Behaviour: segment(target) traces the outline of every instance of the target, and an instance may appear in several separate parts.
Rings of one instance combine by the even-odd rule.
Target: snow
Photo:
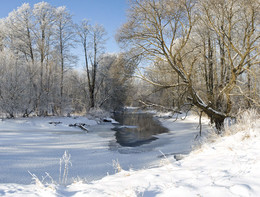
[[[198,132],[197,127],[197,118],[189,115],[186,120],[173,122],[173,118],[160,119],[171,131],[167,134],[160,134],[157,140],[139,147],[119,147],[113,140],[113,131],[103,132],[105,128],[111,128],[111,124],[96,125],[85,118],[86,123],[93,125],[88,127],[92,132],[83,135],[79,135],[74,139],[73,135],[57,135],[63,139],[62,144],[55,139],[49,143],[47,139],[41,139],[42,145],[37,140],[32,148],[38,147],[37,154],[44,151],[40,149],[49,149],[60,154],[49,155],[49,150],[42,155],[53,159],[54,164],[61,157],[67,142],[66,136],[73,142],[68,150],[71,155],[72,165],[69,170],[69,177],[74,176],[75,181],[66,186],[52,183],[48,184],[34,184],[22,183],[17,180],[22,170],[28,170],[39,177],[45,174],[41,169],[45,165],[35,168],[33,173],[29,166],[23,163],[23,168],[18,168],[15,175],[10,174],[10,170],[16,158],[10,159],[15,156],[26,157],[25,147],[31,143],[28,138],[33,137],[32,131],[41,123],[39,129],[33,133],[40,133],[39,138],[44,138],[47,132],[48,137],[54,137],[46,130],[59,131],[66,128],[66,132],[79,132],[78,128],[71,128],[67,126],[72,118],[58,119],[63,123],[55,125],[46,124],[48,119],[22,120],[5,120],[0,123],[1,130],[0,161],[1,165],[0,174],[1,179],[0,190],[0,196],[126,196],[242,196],[257,196],[260,192],[260,143],[260,119],[249,122],[247,126],[239,125],[230,130],[228,134],[221,137],[212,137],[208,136],[206,141],[197,144],[195,149],[194,138]],[[98,176],[101,179],[89,180],[87,174],[92,172],[86,168],[90,165],[95,173],[107,171],[106,175]],[[55,179],[55,172],[51,164],[45,169]],[[19,141],[16,149],[12,153],[13,146],[9,145],[13,139]],[[173,156],[177,154],[184,154],[183,159],[177,161]],[[13,154],[6,164],[1,160],[9,154]],[[120,166],[113,170],[113,160],[119,162]],[[3,176],[10,176],[10,182],[3,182]],[[85,165],[80,165],[82,156],[86,160]],[[22,129],[21,136],[17,130],[20,124]],[[37,158],[30,152],[30,159],[33,160]],[[40,163],[32,161],[32,168]],[[128,164],[134,165],[132,169],[127,168]],[[26,124],[28,128],[31,132],[26,131]],[[33,130],[32,125],[38,125]],[[82,140],[77,144],[75,140]],[[2,129],[4,124],[7,129]],[[208,121],[204,118],[204,124]],[[204,125],[205,130],[209,128]],[[22,160],[17,163],[21,165]],[[5,171],[9,173],[2,175]],[[81,178],[76,178],[77,174]]]

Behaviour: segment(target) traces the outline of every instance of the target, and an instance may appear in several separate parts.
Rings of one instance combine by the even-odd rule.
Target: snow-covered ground
[[[208,138],[208,141],[199,146],[188,155],[184,156],[183,160],[176,161],[173,155],[191,151],[191,145],[197,133],[197,119],[191,115],[186,120],[174,122],[172,119],[162,120],[164,125],[170,129],[170,133],[159,135],[157,140],[139,147],[128,148],[119,146],[115,143],[113,132],[109,130],[110,125],[96,125],[89,126],[90,132],[86,134],[79,134],[80,130],[68,127],[64,122],[71,122],[71,119],[61,120],[62,124],[54,125],[47,124],[49,120],[11,120],[5,120],[0,123],[1,130],[0,159],[0,196],[132,196],[258,196],[260,192],[260,120],[256,119],[248,122],[242,122],[235,127],[229,129],[231,134],[220,138]],[[47,171],[56,182],[58,179],[59,159],[66,148],[71,155],[72,166],[69,166],[69,177],[80,177],[66,187],[58,184],[42,184],[38,182],[34,184],[27,184],[25,178],[17,181],[20,177],[24,177],[23,172],[30,176],[28,170],[40,178]],[[100,174],[94,178],[103,178],[99,180],[89,181],[89,174]],[[113,169],[112,160],[118,161],[117,169]],[[75,136],[70,133],[75,131]]]

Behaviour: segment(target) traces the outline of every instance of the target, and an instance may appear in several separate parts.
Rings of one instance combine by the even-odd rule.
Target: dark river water
[[[122,146],[133,147],[139,146],[150,142],[157,139],[155,135],[168,132],[168,129],[162,126],[159,121],[154,118],[152,114],[146,113],[139,113],[119,112],[121,113],[116,113],[114,114],[114,118],[119,124],[112,130],[116,131],[115,135],[117,142],[118,143]]]

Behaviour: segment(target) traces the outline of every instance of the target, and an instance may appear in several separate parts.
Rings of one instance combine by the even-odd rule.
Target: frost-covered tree
[[[16,57],[16,55],[10,51],[6,50],[0,52],[0,107],[1,111],[7,114],[11,118],[16,117],[14,116],[21,115],[26,116],[29,110],[32,110],[32,106],[30,104],[30,98],[28,97],[29,93],[28,87],[30,86],[30,82],[28,79],[28,74],[26,71],[26,66],[21,60]]]
[[[73,64],[67,60],[69,60],[69,51],[73,42],[72,37],[72,23],[71,16],[67,10],[63,7],[56,8],[45,2],[40,2],[31,7],[26,3],[9,14],[7,18],[1,19],[0,32],[1,51],[4,51],[3,57],[11,56],[15,58],[16,61],[10,61],[8,64],[10,68],[10,72],[18,69],[24,75],[17,75],[17,81],[24,81],[20,84],[24,86],[23,96],[28,99],[19,104],[28,107],[22,112],[18,112],[21,114],[28,115],[33,112],[39,115],[56,114],[61,111],[61,99],[66,100],[65,97],[70,93],[66,91],[66,96],[63,92],[64,71],[65,67],[69,67]],[[4,80],[1,87],[8,86],[8,79],[5,86]],[[1,65],[5,66],[6,62]],[[8,101],[6,98],[5,103]],[[10,103],[13,101],[9,100]]]
[[[87,75],[87,80],[88,92],[90,103],[90,108],[92,108],[96,107],[96,100],[95,96],[96,92],[96,81],[98,69],[99,62],[102,58],[102,54],[104,53],[104,49],[105,39],[106,32],[103,26],[98,24],[94,25],[90,25],[87,20],[83,20],[81,24],[79,25],[78,26],[78,30],[79,40],[82,45],[84,51],[85,63]]]
[[[74,47],[75,37],[75,33],[74,28],[75,26],[72,20],[72,16],[66,8],[66,7],[63,6],[61,7],[56,8],[56,12],[55,31],[55,40],[57,41],[56,48],[58,54],[60,70],[60,106],[59,106],[61,115],[63,113],[62,110],[64,107],[64,99],[65,101],[64,94],[64,77],[65,71],[71,66],[69,66],[72,62],[72,58],[76,58],[71,55],[71,48]]]
[[[35,4],[33,9],[34,19],[35,24],[34,25],[35,29],[34,33],[36,38],[36,50],[39,57],[40,71],[39,88],[37,98],[37,110],[40,115],[47,114],[46,106],[48,104],[50,89],[48,81],[49,76],[52,68],[50,62],[51,56],[51,52],[53,48],[54,27],[56,18],[55,12],[55,8],[50,5],[49,3],[45,2],[42,2]]]
[[[3,51],[5,47],[7,48],[3,54],[6,58],[7,55],[15,57],[16,61],[15,65],[21,66],[21,62],[23,63],[23,67],[17,68],[9,63],[11,72],[14,68],[20,70],[19,72],[26,72],[26,76],[22,75],[17,76],[19,77],[23,76],[23,79],[16,79],[19,80],[23,80],[22,84],[27,85],[27,88],[23,91],[23,95],[26,91],[28,95],[26,100],[24,100],[22,104],[25,108],[23,112],[19,111],[26,116],[32,112],[35,105],[35,100],[36,96],[35,91],[36,84],[35,83],[36,77],[35,60],[35,56],[34,45],[35,41],[33,33],[33,25],[32,12],[29,4],[24,4],[20,7],[19,7],[8,15],[8,17],[2,20],[2,25]]]
[[[241,88],[240,79],[254,66],[259,64],[259,33],[259,2],[256,0],[248,0],[244,1],[236,0],[223,1],[207,0],[198,1],[188,0],[133,0],[129,9],[128,21],[121,28],[117,38],[124,48],[128,46],[139,53],[147,62],[153,63],[156,59],[167,63],[168,67],[179,76],[180,81],[169,81],[166,83],[159,81],[155,81],[148,77],[143,75],[142,78],[154,85],[163,88],[174,88],[183,87],[187,90],[186,97],[190,104],[196,106],[210,117],[215,124],[217,129],[221,129],[225,118],[234,114],[234,100],[238,91],[241,95],[246,96]],[[196,30],[200,23],[207,27],[200,42],[196,42],[198,37]],[[155,72],[161,73],[159,65],[154,64]],[[205,89],[209,92],[204,94]]]

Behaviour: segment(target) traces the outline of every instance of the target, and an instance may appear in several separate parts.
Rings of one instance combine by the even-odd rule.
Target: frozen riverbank
[[[0,195],[5,196],[49,196],[149,196],[195,196],[257,196],[260,191],[260,175],[258,171],[260,164],[260,147],[259,143],[260,139],[260,120],[247,116],[248,121],[244,121],[232,129],[230,135],[209,141],[191,153],[185,156],[182,160],[176,161],[174,155],[179,152],[192,150],[191,145],[198,132],[197,128],[198,124],[196,117],[190,116],[183,121],[179,121],[173,122],[173,119],[162,119],[163,124],[169,128],[170,132],[166,134],[161,134],[157,136],[159,139],[139,147],[122,147],[116,144],[112,130],[105,132],[103,127],[108,128],[110,125],[92,125],[93,130],[86,135],[87,137],[83,139],[82,135],[76,140],[81,139],[83,143],[72,143],[70,150],[72,166],[69,170],[69,177],[79,175],[80,179],[78,178],[75,182],[65,187],[57,184],[29,184],[29,185],[9,183],[0,183]],[[89,175],[92,169],[95,172],[109,172],[102,179],[90,182]],[[58,143],[52,143],[52,145],[45,146],[39,145],[40,150],[49,146],[50,150],[55,152],[60,147],[62,151],[65,146]],[[39,177],[45,173],[40,166],[34,173]],[[50,172],[51,168],[49,165],[49,173],[56,180],[55,170],[58,171],[58,163],[53,171],[54,175]],[[112,165],[112,160],[118,161],[120,165],[115,170]],[[61,141],[65,141],[67,135],[63,135]],[[28,166],[23,166],[23,170],[28,169]],[[57,154],[56,161],[61,157]],[[9,168],[15,164],[9,163]],[[10,176],[15,179],[19,176]],[[21,156],[26,153],[21,152]],[[121,171],[113,175],[116,171]]]
[[[248,116],[241,122],[230,129],[230,135],[222,137],[216,137],[206,143],[202,144],[201,148],[195,150],[182,160],[176,162],[171,156],[163,158],[161,167],[136,171],[123,171],[113,176],[106,177],[101,180],[88,184],[74,183],[65,189],[69,192],[74,192],[75,196],[143,196],[147,197],[158,196],[212,196],[259,196],[260,190],[260,174],[259,170],[260,164],[260,119],[249,119],[253,117]]]
[[[160,162],[161,151],[166,154],[171,153],[174,151],[181,152],[186,152],[191,150],[191,142],[196,132],[197,122],[182,122],[174,124],[176,128],[172,129],[169,133],[158,135],[158,139],[148,144],[137,147],[122,147],[116,141],[115,136],[115,132],[110,129],[114,126],[109,123],[97,124],[97,122],[83,117],[64,117],[60,118],[52,117],[45,118],[33,118],[11,119],[6,119],[0,122],[0,133],[1,137],[0,142],[0,183],[30,184],[32,176],[27,172],[29,171],[39,177],[44,176],[46,171],[50,174],[54,180],[58,182],[59,172],[59,161],[65,150],[67,150],[71,156],[72,165],[69,170],[68,183],[72,182],[73,178],[80,177],[88,181],[96,180],[114,173],[112,162],[114,160],[118,160],[123,169],[127,170],[131,169],[135,170],[159,166]],[[88,133],[76,127],[70,127],[69,124],[84,123],[89,131]]]

